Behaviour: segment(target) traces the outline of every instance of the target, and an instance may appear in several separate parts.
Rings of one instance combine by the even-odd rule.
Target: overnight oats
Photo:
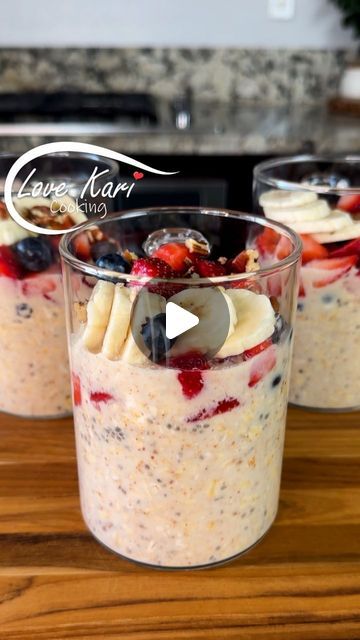
[[[71,391],[67,350],[62,277],[58,249],[59,237],[32,233],[16,224],[10,216],[2,199],[0,199],[0,356],[1,360],[0,377],[0,411],[28,417],[54,417],[68,414],[72,412]],[[14,205],[24,218],[42,228],[60,230],[67,229],[87,219],[70,196],[65,196],[56,200],[42,197],[13,198]],[[93,230],[78,238],[78,249],[85,256],[101,245],[98,231]],[[4,177],[16,158],[11,156],[0,156],[0,174]],[[58,212],[55,219],[52,213],[55,205]],[[76,286],[90,288],[80,281]]]
[[[267,218],[282,222],[300,234],[303,246],[302,259],[290,393],[290,402],[304,407],[327,410],[351,410],[360,407],[360,158],[353,157],[335,160],[307,157],[281,159],[263,163],[255,169],[255,200]],[[270,241],[263,249],[263,255],[273,255],[274,248]]]
[[[77,257],[75,231],[61,242],[66,292],[80,494],[83,516],[93,535],[110,549],[126,558],[157,567],[188,568],[223,563],[250,548],[266,533],[277,515],[288,390],[289,358],[291,353],[293,309],[296,304],[297,266],[300,244],[295,236],[280,225],[258,221],[254,217],[228,212],[176,208],[132,212],[96,224],[117,244],[114,252],[87,263]],[[286,240],[288,255],[263,270],[258,250],[246,248],[265,228],[274,229]],[[173,331],[170,309],[191,313],[198,321],[189,329]],[[73,286],[80,274],[94,285],[91,293]],[[266,294],[275,276],[282,287],[277,297]]]

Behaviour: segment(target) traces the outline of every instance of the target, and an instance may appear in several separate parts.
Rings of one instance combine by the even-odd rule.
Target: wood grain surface
[[[33,422],[2,415],[0,419],[0,638],[11,640],[103,639],[142,640],[216,640],[228,639],[305,640],[360,639],[360,414],[316,414],[290,409],[289,414],[279,516],[271,531],[258,546],[233,564],[207,571],[175,573],[149,570],[121,560],[98,544],[86,530],[80,515],[72,420],[68,419],[49,422]]]

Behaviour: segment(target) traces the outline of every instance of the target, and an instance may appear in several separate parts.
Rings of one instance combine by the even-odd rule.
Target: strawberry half
[[[356,239],[349,242],[340,248],[330,252],[330,258],[341,257],[356,255],[360,258],[360,238],[356,238]]]
[[[254,361],[251,367],[250,372],[250,376],[248,384],[249,387],[252,387],[259,383],[276,365],[276,352],[274,347],[270,348],[264,346],[264,350],[258,354],[258,357]]]
[[[315,259],[322,259],[327,257],[329,253],[327,249],[321,244],[316,241],[311,235],[307,234],[301,234],[301,238],[303,246],[302,255],[302,264],[305,264]]]
[[[131,273],[133,275],[146,276],[152,278],[159,278],[170,279],[178,277],[178,275],[172,268],[172,267],[163,260],[156,257],[148,257],[144,258],[139,258],[135,260],[132,266]]]
[[[353,255],[348,256],[331,258],[320,260],[314,260],[306,264],[306,268],[312,268],[324,272],[324,274],[315,278],[312,283],[315,288],[321,288],[337,280],[350,270],[352,266],[356,265],[359,256]]]
[[[179,273],[186,271],[187,267],[191,260],[190,256],[190,252],[188,248],[183,243],[167,243],[162,245],[154,252],[153,256],[162,260],[168,264],[173,270]]]
[[[350,195],[344,195],[339,198],[337,205],[338,208],[349,213],[356,213],[360,212],[360,194],[352,194]]]
[[[265,256],[271,256],[275,255],[276,248],[280,240],[280,235],[274,230],[267,226],[260,235],[256,239],[256,244],[259,251],[260,255]]]
[[[24,277],[25,273],[24,269],[19,263],[14,253],[10,247],[6,245],[0,245],[0,275],[8,277],[14,279],[20,279]]]
[[[253,347],[245,351],[244,351],[243,355],[246,360],[250,359],[256,355],[262,352],[273,344],[271,338],[269,338],[264,341]]]

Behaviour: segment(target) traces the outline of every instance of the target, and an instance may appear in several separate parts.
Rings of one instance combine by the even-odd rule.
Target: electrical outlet
[[[268,17],[272,19],[279,20],[290,20],[294,17],[295,11],[295,0],[268,0]]]

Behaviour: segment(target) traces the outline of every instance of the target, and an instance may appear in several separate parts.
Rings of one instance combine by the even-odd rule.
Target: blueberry
[[[281,381],[281,375],[277,375],[273,380],[272,383],[272,387],[275,387],[279,385]]]
[[[31,317],[33,310],[31,306],[26,303],[20,303],[16,305],[16,314],[21,317],[26,319]]]
[[[13,246],[18,256],[19,261],[23,267],[29,271],[38,272],[45,270],[51,265],[54,259],[53,253],[50,245],[47,239],[40,237],[29,237],[20,241]]]
[[[304,309],[304,304],[302,302],[298,302],[297,305],[297,311],[302,312]]]
[[[273,343],[275,343],[275,344],[279,342],[285,330],[286,330],[287,324],[281,315],[277,313],[275,316],[275,324],[274,331],[271,337]]]
[[[145,323],[142,325],[141,332],[144,342],[150,353],[150,359],[154,362],[158,362],[162,361],[174,342],[174,339],[170,340],[166,335],[166,313],[160,313],[151,318],[147,318]]]
[[[95,243],[91,245],[91,253],[92,259],[96,262],[100,258],[108,254],[113,253],[116,248],[112,242],[105,240],[95,242]]]
[[[129,273],[131,269],[130,265],[120,254],[116,253],[109,253],[104,255],[103,255],[96,260],[96,266],[103,268],[121,273]]]

